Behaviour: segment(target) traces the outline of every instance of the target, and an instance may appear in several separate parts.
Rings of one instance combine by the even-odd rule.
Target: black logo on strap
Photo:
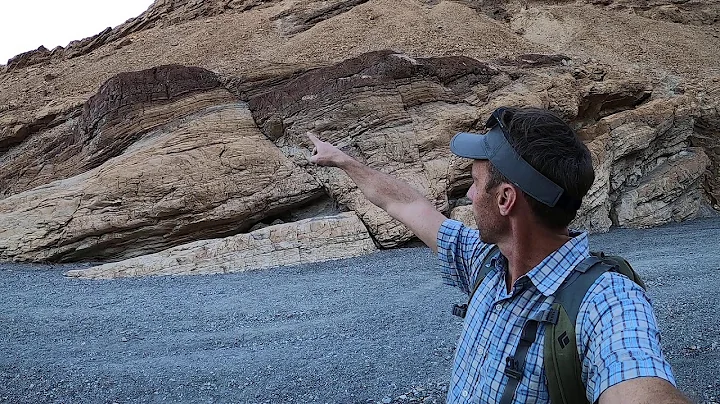
[[[558,342],[559,342],[561,348],[564,349],[570,342],[570,340],[567,334],[567,332],[563,332],[558,338]]]

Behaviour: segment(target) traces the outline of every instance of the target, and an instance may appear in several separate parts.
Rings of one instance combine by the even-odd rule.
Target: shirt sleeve
[[[586,385],[586,396],[590,402],[596,402],[605,390],[624,381],[640,377],[659,377],[675,385],[671,367],[662,354],[660,340],[660,334],[649,297],[642,288],[624,276],[614,273],[606,273],[599,278],[591,288],[585,298],[578,316],[578,344],[582,358],[582,378]]]
[[[444,281],[446,284],[460,288],[463,292],[468,293],[474,281],[475,269],[474,262],[481,262],[482,258],[490,249],[491,245],[481,242],[478,230],[472,229],[455,220],[446,219],[441,226],[437,234],[438,257]]]

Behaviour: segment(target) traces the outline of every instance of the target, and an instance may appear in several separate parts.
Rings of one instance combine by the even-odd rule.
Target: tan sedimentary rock
[[[477,229],[477,224],[474,217],[473,210],[471,205],[465,205],[463,206],[459,206],[453,209],[450,214],[451,219],[459,221],[463,223],[470,228]]]
[[[87,259],[127,258],[157,251],[194,240],[238,233],[248,229],[262,218],[302,204],[320,195],[321,189],[314,179],[287,159],[258,130],[245,103],[235,102],[205,108],[147,133],[116,157],[110,159],[98,167],[67,179],[61,180],[0,200],[0,259],[39,261],[65,261]]]
[[[323,140],[338,144],[351,155],[372,167],[405,180],[425,195],[442,211],[448,210],[447,192],[450,158],[449,141],[456,132],[471,128],[478,115],[477,101],[465,101],[474,96],[474,87],[487,85],[500,72],[484,63],[466,58],[415,59],[395,52],[386,51],[368,54],[331,67],[314,70],[266,88],[257,94],[249,92],[249,105],[259,126],[291,158],[301,165],[306,159],[303,149],[310,146],[304,134],[310,130]],[[351,210],[356,211],[380,245],[387,247],[397,246],[414,236],[407,228],[367,200],[347,176],[338,169],[307,167],[323,184],[334,199]]]
[[[159,250],[198,239],[223,237],[275,222],[328,214],[313,198],[319,197],[334,210],[353,209],[383,247],[401,244],[412,236],[406,229],[370,204],[340,171],[306,165],[309,145],[303,134],[310,129],[373,167],[411,182],[444,213],[470,185],[469,161],[450,155],[447,145],[455,131],[477,131],[494,108],[504,105],[545,107],[559,113],[577,129],[592,151],[599,177],[585,201],[576,224],[600,232],[613,225],[642,226],[690,217],[700,203],[717,207],[720,199],[720,122],[717,105],[718,61],[716,51],[720,46],[716,1],[585,1],[575,2],[364,0],[299,1],[213,0],[158,0],[140,17],[64,48],[42,49],[18,57],[0,71],[0,232],[0,260],[49,260],[118,259]],[[241,159],[248,169],[234,170],[207,156],[219,156],[218,144],[236,144],[221,156]],[[171,150],[159,165],[150,156],[161,156],[158,140]],[[248,134],[247,142],[236,140],[238,132]],[[186,146],[173,149],[170,137]],[[192,135],[181,131],[197,123]]]
[[[705,195],[708,199],[709,204],[716,210],[720,210],[720,82],[715,86],[709,89],[700,99],[697,108],[695,119],[694,132],[691,140],[692,144],[702,148],[709,158],[711,163],[705,175],[704,181]]]
[[[213,73],[201,68],[171,65],[141,71],[124,73],[110,79],[100,87],[97,93],[86,102],[78,104],[68,103],[50,106],[36,112],[36,123],[32,125],[21,125],[18,130],[23,136],[12,141],[6,139],[7,145],[17,144],[0,157],[4,170],[0,174],[0,197],[19,193],[56,180],[68,178],[88,171],[121,154],[136,141],[141,139],[151,131],[210,107],[238,102],[237,98],[220,86],[218,79]]]
[[[716,0],[687,0],[683,1],[669,0],[656,0],[639,2],[634,0],[586,0],[584,2],[603,5],[611,9],[620,10],[630,10],[634,13],[649,18],[668,21],[680,24],[705,25],[712,25],[720,23],[720,1]]]
[[[104,279],[156,275],[191,275],[228,273],[273,267],[325,261],[337,259],[355,257],[376,251],[376,247],[362,223],[352,211],[330,217],[321,217],[268,227],[245,234],[236,235],[221,239],[203,240],[179,246],[153,254],[81,270],[66,271],[65,276],[86,279]]]
[[[444,212],[449,208],[448,196],[469,187],[469,160],[455,158],[449,151],[449,140],[457,131],[480,130],[482,118],[499,105],[552,107],[580,125],[594,156],[598,177],[574,225],[594,231],[606,231],[612,224],[645,226],[632,215],[646,215],[640,205],[659,199],[651,193],[677,195],[677,200],[663,199],[673,213],[651,216],[657,224],[692,216],[702,200],[696,196],[708,158],[696,151],[697,160],[676,157],[687,151],[693,128],[685,97],[648,100],[648,84],[632,79],[612,79],[572,75],[564,57],[525,56],[500,62],[501,68],[467,58],[413,58],[390,51],[371,53],[345,62],[268,82],[228,82],[230,89],[247,100],[247,104],[237,101],[210,72],[170,65],[111,79],[83,108],[71,127],[59,125],[74,132],[66,150],[77,152],[47,161],[37,172],[18,178],[7,192],[23,191],[0,202],[0,214],[9,224],[0,252],[2,258],[18,260],[67,260],[133,257],[190,241],[243,232],[267,217],[290,211],[322,194],[321,185],[338,204],[355,211],[381,246],[393,248],[414,236],[403,225],[369,202],[341,170],[307,165],[309,143],[304,134],[310,130],[324,140],[331,141],[370,166],[408,181]],[[658,168],[666,161],[689,164],[688,177],[662,188],[645,188],[638,198],[628,199],[642,182],[655,183],[654,176],[670,173]],[[61,137],[48,129],[5,155],[6,161],[21,162],[33,153],[39,157],[48,136]]]
[[[696,214],[702,202],[702,197],[700,180],[709,163],[709,159],[701,148],[690,148],[670,157],[653,170],[634,188],[622,193],[616,204],[615,212],[618,225],[628,227],[650,227],[673,221],[682,221],[692,217]]]
[[[588,131],[597,137],[588,144],[593,156],[596,173],[596,180],[584,202],[575,225],[595,231],[606,231],[612,224],[630,227],[643,227],[684,220],[693,216],[703,203],[702,190],[702,179],[711,162],[702,149],[690,147],[690,139],[694,131],[687,98],[677,97],[672,99],[655,100],[634,109],[614,114],[602,119]]]
[[[582,205],[575,220],[571,224],[570,228],[582,228],[590,231],[601,232],[607,231],[612,225],[612,221],[610,217],[612,206],[610,202],[610,189],[609,174],[612,162],[612,152],[607,146],[606,137],[600,137],[587,144],[592,156],[593,164],[595,171],[595,181],[586,195],[583,199]]]

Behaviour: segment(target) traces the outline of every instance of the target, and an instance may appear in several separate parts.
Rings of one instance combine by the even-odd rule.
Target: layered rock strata
[[[215,75],[205,69],[173,65],[169,65],[141,71],[124,73],[111,78],[85,103],[78,105],[61,105],[38,112],[36,121],[29,125],[18,125],[5,141],[6,153],[0,155],[0,161],[4,169],[0,174],[0,197],[16,194],[56,180],[65,179],[84,173],[123,153],[126,149],[151,131],[169,122],[186,117],[213,106],[233,103],[238,101],[222,87]]]
[[[263,131],[290,158],[300,165],[307,161],[303,151],[310,147],[305,133],[311,131],[323,139],[338,144],[352,156],[378,170],[398,177],[410,183],[433,202],[440,211],[448,210],[447,189],[452,186],[448,181],[450,162],[449,141],[454,133],[473,127],[480,113],[475,91],[484,91],[500,72],[484,63],[468,58],[414,59],[402,54],[387,51],[368,54],[328,68],[318,69],[247,94],[248,102],[256,121]],[[341,170],[308,167],[335,200],[358,214],[382,247],[394,247],[410,239],[412,235],[409,230],[366,199],[351,180]]]
[[[636,108],[607,116],[585,130],[585,136],[596,136],[587,144],[592,153],[596,174],[596,180],[585,199],[574,226],[602,232],[613,225],[629,227],[648,227],[658,223],[683,220],[693,217],[706,201],[702,188],[702,181],[710,166],[710,161],[703,149],[692,147],[690,140],[694,133],[693,120],[687,98],[679,97],[671,99],[654,100]]]
[[[198,275],[241,272],[250,270],[355,257],[376,251],[375,246],[363,224],[352,211],[335,216],[306,219],[297,222],[268,227],[246,234],[242,234],[220,239],[198,241],[145,256],[102,265],[86,269],[68,271],[65,275],[70,277],[86,279],[107,279],[155,275]]]
[[[487,63],[464,57],[416,58],[390,51],[369,53],[332,66],[255,81],[217,76],[207,70],[174,65],[119,75],[106,82],[90,100],[63,115],[67,120],[49,128],[41,125],[0,156],[7,167],[16,167],[0,177],[0,221],[0,259],[37,261],[118,260],[153,253],[185,243],[243,233],[260,222],[295,212],[326,194],[343,209],[354,211],[381,247],[398,246],[413,237],[407,228],[370,203],[341,170],[307,165],[310,144],[305,135],[309,131],[337,145],[363,163],[410,182],[436,205],[438,210],[448,214],[452,196],[464,194],[470,186],[470,160],[455,158],[449,151],[449,140],[457,131],[478,131],[493,108],[505,105],[549,107],[576,126],[593,154],[597,178],[573,226],[603,232],[613,225],[642,227],[691,218],[708,198],[702,187],[710,188],[717,139],[696,118],[688,96],[652,97],[653,86],[645,80],[598,65],[576,66],[563,55],[529,55]]]
[[[93,133],[72,165],[61,166],[81,173],[49,169],[46,178],[31,172],[28,182],[41,180],[43,185],[10,196],[0,201],[0,259],[39,261],[70,261],[84,259],[117,259],[141,255],[199,239],[235,234],[246,230],[265,217],[276,215],[291,206],[299,206],[322,195],[320,185],[303,170],[288,160],[257,128],[246,104],[237,100],[223,88],[199,92],[184,93],[178,98],[115,104],[93,98],[85,107],[88,116],[98,115],[88,126]],[[160,77],[140,72],[136,77],[142,81]],[[122,118],[113,112],[116,105],[124,108]],[[119,95],[113,91],[105,94],[108,101]],[[151,82],[144,81],[143,88],[154,88]],[[164,80],[155,83],[161,88]]]

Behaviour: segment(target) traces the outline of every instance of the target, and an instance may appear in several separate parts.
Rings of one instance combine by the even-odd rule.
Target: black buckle
[[[512,356],[508,356],[506,359],[506,367],[504,373],[510,377],[518,380],[522,378],[522,370],[518,361]]]
[[[465,318],[467,311],[468,306],[467,304],[463,304],[461,305],[455,304],[452,310],[452,314],[461,318]]]
[[[547,316],[546,321],[554,325],[558,324],[560,313],[558,309],[557,309],[552,308],[549,312]]]

